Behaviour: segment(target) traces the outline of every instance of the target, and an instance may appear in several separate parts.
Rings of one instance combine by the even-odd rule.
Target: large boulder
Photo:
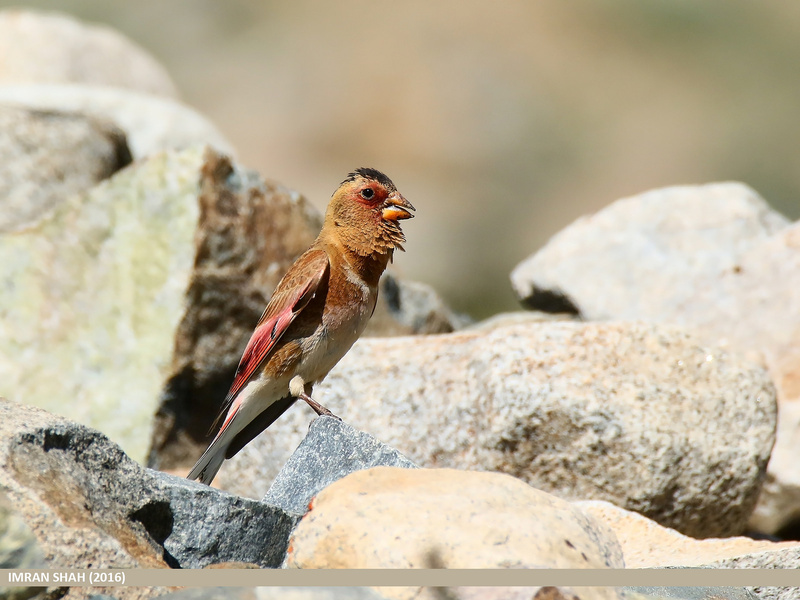
[[[777,438],[762,496],[751,526],[768,534],[791,528],[800,516],[800,465],[795,458],[800,438],[800,223],[790,224],[751,189],[735,183],[668,188],[617,201],[594,215],[583,217],[553,237],[545,247],[516,267],[510,278],[522,302],[534,308],[549,309],[558,304],[588,320],[636,319],[681,325],[694,333],[705,343],[733,351],[767,365],[778,389],[779,415]]]
[[[0,297],[0,395],[15,401],[40,406],[104,431],[136,459],[142,461],[160,384],[166,374],[194,259],[193,242],[199,214],[198,202],[205,152],[202,147],[183,152],[160,154],[123,170],[86,193],[70,197],[19,232],[0,234],[0,283],[5,291]]]
[[[689,535],[703,537],[741,532],[755,504],[775,434],[775,391],[765,369],[699,343],[686,333],[671,327],[624,323],[588,324],[565,322],[530,322],[459,332],[447,335],[360,340],[315,391],[315,398],[349,423],[381,439],[421,466],[508,472],[538,488],[569,499],[604,499],[641,513]],[[303,403],[296,405],[221,469],[218,480],[222,488],[259,499],[305,433],[313,414]]]

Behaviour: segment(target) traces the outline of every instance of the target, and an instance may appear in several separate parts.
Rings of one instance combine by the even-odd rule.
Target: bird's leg
[[[299,395],[299,398],[305,401],[318,415],[323,416],[327,416],[339,419],[340,418],[335,415],[327,408],[320,404],[307,394],[303,393]]]
[[[299,375],[292,378],[289,385],[290,391],[292,395],[305,401],[318,415],[332,417],[341,420],[328,409],[313,399],[310,395],[312,388],[312,384],[306,384]]]

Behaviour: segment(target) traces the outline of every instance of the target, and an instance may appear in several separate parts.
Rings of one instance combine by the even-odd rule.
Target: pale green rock
[[[183,312],[183,302],[194,259],[193,237],[197,223],[200,171],[204,161],[204,146],[183,151],[156,154],[123,170],[88,193],[70,198],[53,212],[22,231],[0,235],[0,396],[46,409],[103,431],[136,460],[145,458],[151,417],[172,355],[175,329]]]

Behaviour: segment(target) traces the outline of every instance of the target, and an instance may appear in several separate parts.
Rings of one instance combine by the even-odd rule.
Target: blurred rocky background
[[[687,3],[578,3],[569,4],[404,4],[150,3],[130,5],[59,3],[69,14],[0,9],[0,533],[3,567],[612,567],[700,566],[798,568],[800,563],[800,291],[800,237],[794,157],[793,30],[799,11],[784,3],[764,12],[735,1],[710,11]],[[298,405],[224,466],[212,488],[173,476],[185,474],[200,453],[249,333],[283,272],[316,235],[329,193],[349,170],[364,163],[383,168],[418,207],[420,217],[408,225],[408,249],[382,280],[380,301],[368,330],[314,394],[345,420],[316,419]],[[458,589],[447,597],[615,600],[670,597],[664,589]],[[683,598],[794,598],[787,588],[687,589]],[[356,592],[354,597],[439,598],[436,591],[409,587]],[[75,589],[0,591],[19,597],[88,597]],[[101,589],[118,600],[151,597],[169,590]]]
[[[454,309],[479,318],[518,306],[506,280],[511,267],[571,221],[625,196],[660,186],[731,180],[747,182],[788,218],[800,218],[800,173],[797,148],[800,137],[800,44],[800,7],[791,0],[779,0],[766,7],[743,0],[711,4],[686,0],[544,1],[492,4],[470,0],[392,2],[352,0],[334,3],[233,0],[222,3],[205,0],[141,0],[134,3],[110,3],[93,0],[1,0],[0,6],[25,6],[59,10],[115,28],[155,55],[175,83],[154,82],[151,88],[177,96],[210,119],[231,143],[241,163],[299,191],[321,210],[346,171],[367,164],[386,171],[418,208],[420,217],[408,231],[410,251],[395,262],[407,277],[434,285]],[[20,82],[33,75],[22,69],[12,74]],[[35,44],[49,59],[47,44]]]

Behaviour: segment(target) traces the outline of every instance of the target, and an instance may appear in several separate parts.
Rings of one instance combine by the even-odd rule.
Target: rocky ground
[[[224,467],[213,488],[180,478],[198,457],[248,336],[282,273],[317,234],[321,217],[301,195],[238,165],[228,143],[201,115],[176,101],[170,79],[152,58],[123,37],[56,16],[0,11],[0,30],[40,28],[68,57],[45,68],[36,52],[16,53],[0,69],[0,429],[0,568],[203,568],[213,566],[276,568],[480,568],[800,567],[800,474],[792,453],[800,427],[800,233],[751,189],[732,183],[658,190],[622,200],[567,227],[510,275],[525,311],[474,323],[450,311],[431,287],[387,273],[381,283],[381,300],[368,332],[314,393],[343,419],[319,418],[298,405]],[[793,589],[627,588],[387,588],[314,590],[314,598],[551,598],[610,599],[799,597]],[[301,597],[303,590],[186,590],[110,588],[91,592],[115,598]],[[32,589],[5,590],[6,597],[89,598],[86,588],[43,591]],[[20,71],[31,75],[25,84],[10,76]]]

